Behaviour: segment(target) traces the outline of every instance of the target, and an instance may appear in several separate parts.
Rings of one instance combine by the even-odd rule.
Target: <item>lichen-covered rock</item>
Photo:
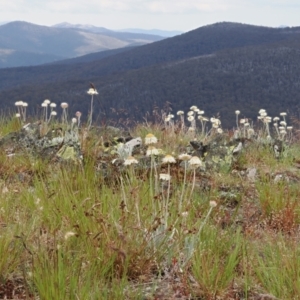
[[[79,140],[78,131],[76,130],[68,130],[67,132],[66,130],[63,140],[63,144],[56,154],[56,156],[65,161],[71,161],[77,163],[81,163],[83,158],[82,154]]]
[[[40,157],[44,159],[51,159],[55,157],[59,158],[61,160],[66,160],[76,162],[81,162],[82,158],[81,149],[77,129],[64,131],[61,128],[48,130],[45,135],[41,133],[46,129],[42,127],[44,124],[40,122],[30,123],[23,126],[19,131],[10,133],[0,139],[0,145],[6,152],[15,153],[21,151],[25,151],[34,157]]]
[[[211,140],[206,142],[205,144],[201,141],[191,141],[190,143],[193,149],[191,154],[199,157],[204,161],[206,170],[211,170],[218,171],[221,169],[229,169],[232,165],[236,158],[241,152],[243,148],[243,143],[240,139],[231,141],[226,139],[220,135],[219,135]]]

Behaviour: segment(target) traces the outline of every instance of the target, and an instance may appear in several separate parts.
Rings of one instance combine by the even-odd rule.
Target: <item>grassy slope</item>
[[[99,134],[91,131],[88,138],[81,137],[85,164],[80,166],[50,162],[40,159],[33,159],[23,151],[8,159],[2,150],[1,157],[0,180],[0,223],[2,227],[0,238],[0,295],[12,298],[9,292],[12,287],[19,285],[18,293],[26,298],[55,299],[125,299],[159,298],[170,299],[181,295],[184,300],[190,295],[207,299],[260,299],[267,294],[283,299],[296,299],[300,289],[298,277],[300,249],[297,240],[300,219],[299,188],[300,173],[294,163],[299,160],[299,141],[289,144],[281,159],[277,160],[268,147],[255,140],[246,148],[233,166],[214,172],[201,172],[187,171],[186,184],[184,184],[184,168],[177,163],[163,165],[156,170],[122,167],[122,172],[110,162],[116,155],[107,155],[99,141]],[[154,146],[177,157],[194,137],[184,132],[174,133],[172,127],[162,131],[161,125],[157,123],[152,125],[138,124],[131,132],[132,136],[144,137],[150,132],[157,136],[159,142]],[[1,121],[1,136],[20,128],[18,120],[5,117]],[[171,182],[161,181],[156,185],[155,172],[172,174]],[[257,168],[257,178],[255,182],[249,180],[245,174],[247,168]],[[99,170],[99,166],[104,162],[108,163],[110,176],[108,181]],[[283,174],[289,181],[274,182],[275,174]],[[261,127],[258,132],[264,139]],[[4,295],[3,287],[9,288]],[[197,134],[197,140],[204,138]],[[141,160],[141,153],[135,156]],[[212,132],[208,139],[214,138]]]

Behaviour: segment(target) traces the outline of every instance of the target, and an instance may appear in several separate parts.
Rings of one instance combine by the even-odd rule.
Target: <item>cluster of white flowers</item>
[[[249,139],[255,135],[255,132],[253,128],[253,124],[251,124],[249,119],[245,117],[239,119],[239,115],[241,114],[240,110],[237,110],[235,111],[236,119],[237,130],[234,132],[235,138],[241,137],[241,136],[249,138]],[[261,110],[260,113],[265,114],[265,110]]]
[[[197,119],[200,120],[202,129],[201,131],[203,135],[205,128],[205,123],[209,121],[209,119],[204,116],[204,110],[200,110],[197,106],[194,105],[190,107],[190,111],[188,111],[187,116],[187,120],[191,123],[188,129],[188,131],[194,133],[196,129],[196,121]],[[181,124],[181,128],[184,129],[184,111],[180,110],[177,113],[178,116],[180,116]]]
[[[172,114],[168,114],[167,118],[170,120],[174,119],[174,115]]]
[[[214,129],[215,128],[219,128],[220,124],[221,126],[221,121],[217,118],[212,117],[211,119],[210,117],[210,121],[212,124]]]
[[[259,112],[258,120],[260,120],[265,124],[268,135],[270,138],[269,123],[271,123],[273,120],[273,125],[275,129],[279,139],[284,139],[288,132],[288,131],[291,132],[293,128],[292,126],[287,126],[286,118],[287,114],[286,112],[282,112],[278,115],[280,115],[280,117],[277,116],[272,119],[272,117],[268,116],[266,110],[264,109],[260,109]],[[282,120],[281,118],[282,116]]]
[[[21,100],[20,100],[16,102],[15,101],[15,105],[17,108],[18,112],[16,113],[16,117],[18,118],[22,118],[22,119],[25,123],[26,119],[26,108],[28,107],[28,103]]]
[[[44,112],[44,118],[45,122],[49,123],[52,117],[55,117],[57,114],[58,113],[54,110],[56,107],[57,106],[56,103],[52,102],[48,99],[45,99],[41,105],[42,108],[43,106]],[[50,113],[48,118],[48,116],[48,105],[50,108]]]

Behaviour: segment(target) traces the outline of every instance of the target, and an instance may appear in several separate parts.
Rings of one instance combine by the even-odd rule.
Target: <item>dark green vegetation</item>
[[[234,110],[238,109],[247,117],[255,119],[258,108],[265,108],[272,115],[281,111],[288,111],[292,114],[298,114],[300,96],[299,92],[300,80],[300,34],[299,27],[291,28],[270,28],[232,23],[220,23],[200,28],[178,36],[135,48],[121,53],[90,62],[82,63],[67,65],[40,66],[36,67],[0,70],[0,102],[3,108],[11,106],[11,102],[21,98],[29,103],[36,110],[45,97],[55,102],[67,101],[73,111],[81,110],[85,117],[88,112],[86,103],[89,99],[85,92],[90,81],[97,87],[99,94],[95,99],[95,109],[104,121],[109,118],[121,119],[141,119],[147,112],[152,113],[154,106],[163,107],[164,103],[171,102],[175,113],[178,108],[187,110],[193,104],[205,109],[208,115],[221,115],[224,126],[230,126]],[[123,112],[117,115],[115,110]]]

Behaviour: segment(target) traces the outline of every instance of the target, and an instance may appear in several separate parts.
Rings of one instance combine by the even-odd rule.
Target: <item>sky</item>
[[[36,24],[49,26],[63,22],[68,22],[74,24],[88,24],[103,27],[114,30],[130,28],[172,30],[177,30],[185,32],[206,25],[224,21],[236,22],[254,25],[260,25],[272,27],[285,26],[300,26],[300,0],[46,0],[0,0],[0,23],[17,20],[30,22]]]

